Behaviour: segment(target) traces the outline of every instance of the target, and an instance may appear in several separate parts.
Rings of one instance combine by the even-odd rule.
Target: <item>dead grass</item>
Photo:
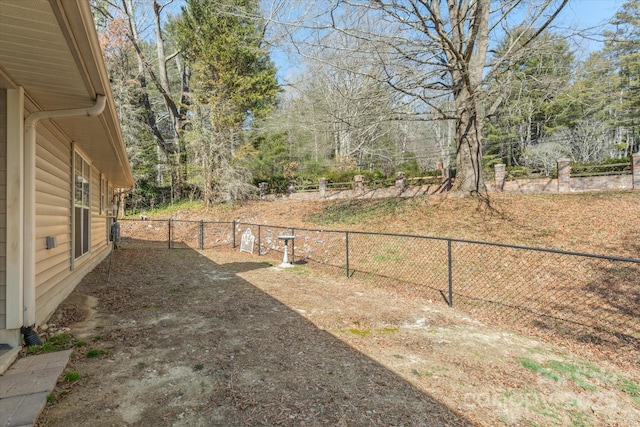
[[[287,199],[248,202],[231,208],[227,205],[204,209],[190,205],[188,209],[173,208],[169,215],[175,219],[198,219],[257,224],[298,228],[369,231],[433,236],[502,243],[639,259],[640,253],[637,231],[640,227],[640,193],[636,191],[537,195],[492,194],[487,205],[484,200],[435,196],[406,199],[362,199],[343,201],[303,201]],[[603,353],[623,366],[634,366],[638,359],[634,352],[638,337],[638,265],[614,264],[596,260],[467,245],[456,248],[458,262],[473,264],[472,275],[458,274],[455,279],[458,306],[486,322],[572,345],[575,351]],[[412,247],[403,247],[369,236],[354,236],[352,240],[351,269],[378,273],[377,281],[410,295],[440,300],[437,289],[424,286],[426,278],[439,283],[446,282],[446,271],[437,268],[444,258],[429,242],[412,241]],[[321,236],[324,252],[310,255],[317,260],[338,267],[342,264],[342,244],[325,245],[333,237],[324,232]],[[431,251],[436,263],[428,266],[425,278],[425,265],[410,264],[414,252],[428,258]],[[496,282],[493,276],[504,269],[504,281]],[[384,276],[402,280],[388,280]]]
[[[70,367],[81,374],[73,389],[45,409],[38,426],[102,425],[179,426],[277,425],[295,426],[482,425],[634,425],[640,423],[640,367],[618,363],[616,352],[586,352],[578,354],[565,342],[539,340],[488,324],[404,287],[380,286],[357,277],[349,279],[314,268],[312,263],[281,270],[271,258],[238,252],[221,243],[219,247],[205,251],[160,249],[165,245],[123,246],[114,253],[112,272],[107,259],[88,275],[53,316],[50,331],[69,326],[74,337],[86,340],[89,348],[100,352],[98,358],[75,353]],[[528,245],[639,258],[637,232],[640,228],[639,192],[541,196],[494,195],[490,210],[473,200],[440,197],[348,203],[342,202],[261,201],[230,207],[176,206],[172,212],[152,214],[154,218],[252,223],[297,227],[360,230],[429,235]],[[405,255],[390,250],[374,254],[381,262]],[[151,221],[147,232],[161,243],[166,237]],[[78,323],[77,313],[86,313],[86,318]]]
[[[640,228],[640,191],[537,195],[491,194],[489,206],[477,199],[434,196],[405,199],[334,201],[277,199],[273,201],[252,201],[231,207],[223,205],[207,209],[191,205],[186,209],[175,208],[169,213],[160,212],[151,216],[157,218],[192,219],[218,221],[236,221],[247,223],[300,227],[402,233],[495,242],[618,256],[640,258],[640,244],[635,236]]]

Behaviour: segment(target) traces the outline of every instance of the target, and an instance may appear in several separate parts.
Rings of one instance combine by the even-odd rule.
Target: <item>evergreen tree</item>
[[[192,123],[187,138],[191,149],[200,168],[202,189],[207,203],[217,200],[224,200],[247,197],[250,188],[250,177],[243,166],[245,158],[252,150],[247,149],[246,134],[253,122],[269,113],[275,105],[279,89],[276,78],[276,70],[263,44],[265,22],[259,17],[258,0],[226,0],[215,2],[204,0],[188,0],[174,29],[178,45],[191,71],[191,103],[190,112]]]
[[[605,53],[610,61],[615,66],[618,76],[618,90],[619,100],[614,107],[617,113],[619,124],[622,129],[618,131],[627,133],[625,140],[625,152],[637,152],[639,148],[640,132],[638,131],[640,111],[640,0],[628,0],[616,14],[611,23],[615,26],[615,30],[605,32]]]
[[[499,103],[500,105],[489,119],[486,135],[484,153],[487,158],[495,157],[509,165],[521,165],[521,157],[528,147],[537,143],[546,135],[566,124],[568,107],[567,100],[562,94],[570,84],[574,61],[574,57],[566,40],[559,36],[544,32],[530,44],[526,54],[510,63],[506,63],[489,78],[487,104]],[[500,58],[520,40],[530,40],[533,35],[524,33],[534,33],[531,28],[512,33],[497,50],[495,55]]]

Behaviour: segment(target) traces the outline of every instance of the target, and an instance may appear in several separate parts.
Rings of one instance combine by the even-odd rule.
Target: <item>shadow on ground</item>
[[[70,332],[87,342],[87,348],[77,348],[71,367],[82,375],[75,385],[61,384],[57,402],[48,406],[38,425],[228,426],[232,425],[359,426],[442,426],[471,425],[470,421],[384,367],[313,324],[293,310],[238,276],[242,272],[260,269],[266,280],[282,281],[284,276],[267,262],[233,262],[219,265],[194,250],[172,251],[129,246],[117,250],[82,281],[74,292],[86,296],[86,301],[96,301],[95,312],[81,322],[73,324]],[[64,303],[54,317],[64,324],[65,311],[74,309]],[[90,350],[98,350],[99,357],[86,357]]]

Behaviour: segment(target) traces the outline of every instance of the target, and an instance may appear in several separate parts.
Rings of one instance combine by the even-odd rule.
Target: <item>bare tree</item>
[[[538,144],[527,149],[523,154],[523,161],[525,165],[530,167],[535,170],[543,172],[546,176],[550,176],[557,168],[557,163],[559,159],[570,156],[570,149],[566,141],[560,140],[556,138],[549,138],[548,140],[544,140]]]
[[[360,72],[352,71],[358,69],[357,64],[353,63],[350,58],[337,58],[335,62],[349,63],[339,69],[320,65],[315,68],[306,85],[300,89],[305,97],[311,100],[316,114],[310,117],[319,124],[332,139],[331,144],[335,158],[350,158],[359,162],[372,154],[377,141],[381,140],[388,134],[389,128],[386,124],[391,113],[392,94],[375,80]]]
[[[154,0],[141,3],[134,0],[106,0],[105,4],[109,6],[96,9],[108,19],[117,19],[124,18],[127,23],[126,35],[135,51],[138,64],[137,81],[138,79],[140,101],[145,111],[145,121],[156,141],[157,145],[167,160],[171,171],[171,184],[173,197],[180,198],[184,179],[181,166],[184,162],[181,147],[181,132],[187,124],[186,113],[189,72],[187,68],[181,66],[177,52],[167,55],[165,49],[162,14],[166,7],[175,1],[168,0],[164,3]],[[149,20],[147,14],[151,14],[155,37],[155,58],[147,48],[146,36],[141,35],[145,30]],[[173,59],[181,76],[181,85],[171,88],[169,79],[168,66]],[[162,109],[154,101],[154,92],[161,97]]]
[[[563,129],[558,135],[567,141],[569,146],[572,160],[582,163],[598,163],[603,161],[608,157],[615,157],[615,147],[610,138],[610,132],[608,127],[605,122],[594,120],[585,120],[576,126],[570,129]]]
[[[373,76],[402,94],[406,103],[421,101],[424,108],[419,112],[424,120],[451,120],[455,123],[456,163],[456,176],[454,190],[463,195],[485,193],[486,189],[482,176],[482,130],[485,119],[500,103],[501,99],[494,99],[486,108],[482,107],[487,76],[495,76],[526,53],[530,43],[550,26],[569,0],[335,0],[327,12],[325,1],[299,10],[296,21],[291,23],[292,10],[285,13],[280,10],[281,22],[289,20],[289,38],[300,54],[311,56],[318,50],[336,50],[345,55],[367,58],[382,71]],[[325,43],[331,30],[359,41],[357,51]],[[507,35],[515,33],[518,28],[518,37],[508,38],[511,44],[504,46],[500,55],[490,55],[490,49]]]

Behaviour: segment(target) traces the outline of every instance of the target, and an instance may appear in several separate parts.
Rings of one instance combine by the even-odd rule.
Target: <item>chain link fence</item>
[[[295,235],[295,239],[289,241],[288,259],[295,264],[316,264],[377,285],[391,287],[403,293],[441,301],[467,312],[483,321],[539,334],[555,334],[587,343],[614,342],[640,346],[640,259],[625,258],[474,241],[399,234],[293,228],[232,222],[133,220],[120,220],[120,246],[208,249],[220,247],[240,249],[278,261],[283,259],[285,241],[278,236]],[[243,243],[243,234],[251,237]]]

